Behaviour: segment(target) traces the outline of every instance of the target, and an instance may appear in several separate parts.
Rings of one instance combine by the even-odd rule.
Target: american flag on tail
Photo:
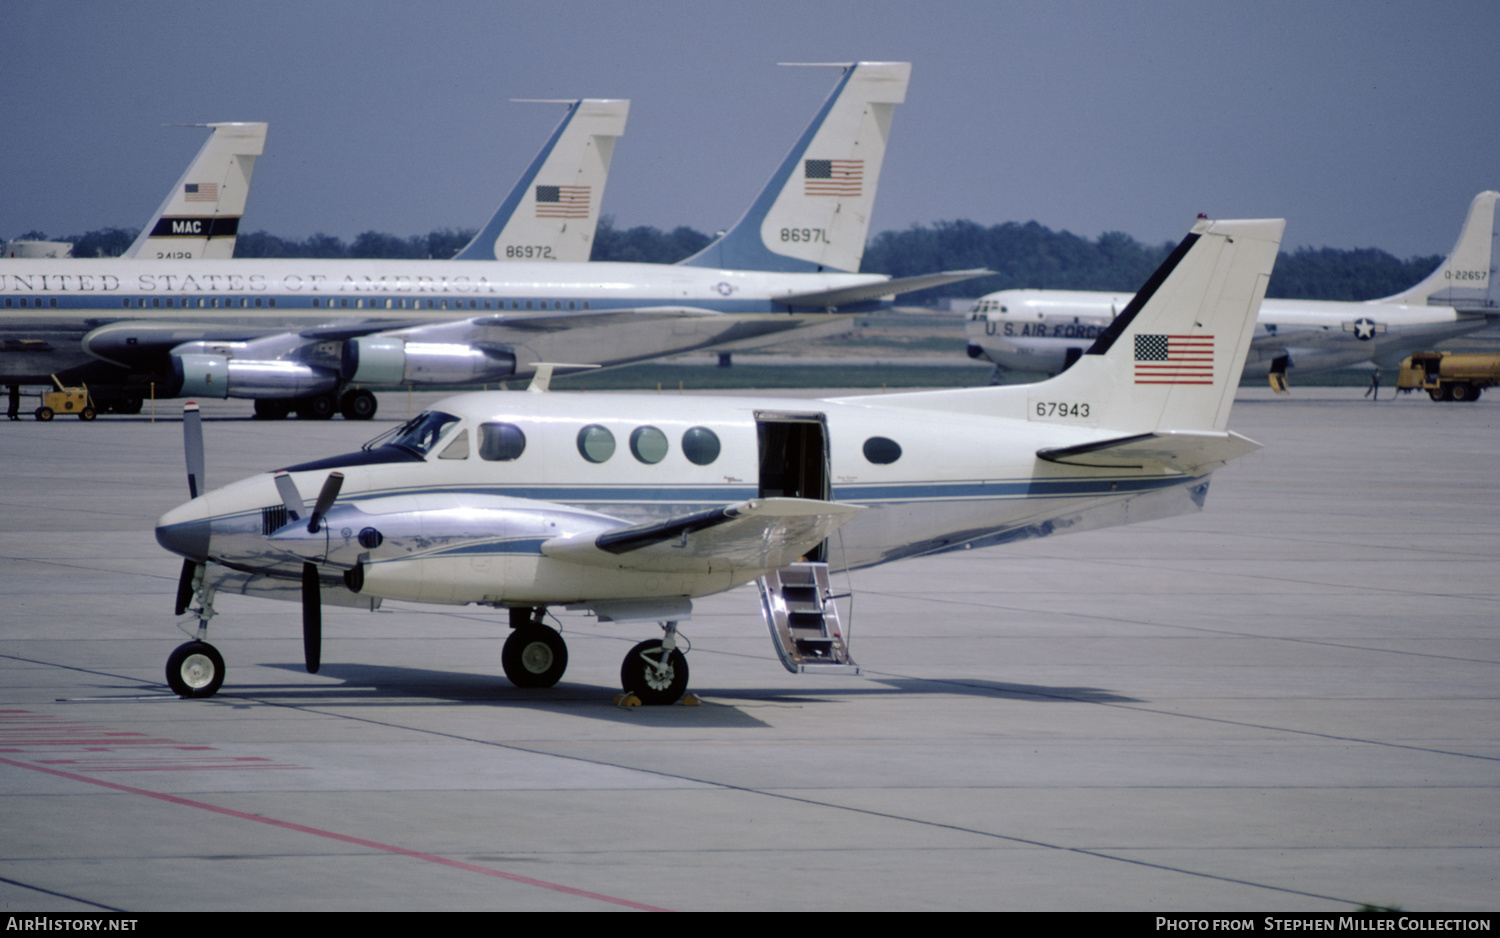
[[[591,191],[591,186],[537,185],[536,190],[536,218],[587,218],[589,214]]]
[[[1214,379],[1214,337],[1209,335],[1136,334],[1135,339],[1134,362],[1134,378],[1136,384],[1212,384]]]

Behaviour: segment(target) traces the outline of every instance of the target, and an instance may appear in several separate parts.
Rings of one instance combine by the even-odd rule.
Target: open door
[[[828,445],[825,415],[818,413],[782,413],[756,411],[759,449],[759,497],[792,497],[826,500],[830,498]],[[827,548],[826,540],[808,554],[808,560],[822,562],[826,560]]]

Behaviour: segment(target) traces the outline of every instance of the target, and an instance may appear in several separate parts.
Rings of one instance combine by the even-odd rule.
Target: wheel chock
[[[678,705],[685,706],[702,706],[701,699],[690,693],[686,693],[678,702]]]
[[[618,707],[638,707],[642,706],[642,702],[640,698],[632,692],[625,692],[614,696],[614,705]]]

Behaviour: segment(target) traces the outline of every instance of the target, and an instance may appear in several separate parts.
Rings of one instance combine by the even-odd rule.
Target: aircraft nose
[[[195,500],[168,512],[158,521],[155,532],[159,544],[168,550],[190,559],[201,562],[207,559],[210,540],[211,522],[205,515],[199,502]]]

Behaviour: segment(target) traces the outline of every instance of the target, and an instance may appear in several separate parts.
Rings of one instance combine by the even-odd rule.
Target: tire
[[[85,406],[79,413],[79,418],[83,421],[91,421],[95,419],[97,415],[96,409],[90,406]]]
[[[545,625],[532,624],[513,630],[502,650],[502,665],[507,678],[516,686],[522,688],[545,688],[554,686],[561,678],[567,666],[568,656],[565,642],[557,631]]]
[[[35,412],[35,416],[37,420],[43,422],[50,421],[54,418],[54,413],[52,409],[45,406],[40,406]]]
[[[366,390],[360,389],[347,392],[343,396],[340,402],[340,410],[344,418],[348,420],[370,420],[375,416],[378,405],[374,394]]]
[[[143,398],[135,397],[117,398],[112,404],[113,411],[118,414],[125,415],[135,415],[141,413],[144,403]]]
[[[277,399],[256,399],[254,403],[254,415],[256,419],[272,420],[277,419],[284,419],[290,414],[293,404],[291,400]]]
[[[299,419],[310,420],[326,420],[331,419],[337,409],[337,403],[332,394],[317,394],[311,396],[297,399],[295,403],[295,410]]]
[[[212,645],[203,642],[193,641],[179,646],[169,657],[166,668],[166,679],[173,692],[184,698],[206,698],[215,694],[222,686],[225,668],[222,657]]]
[[[1472,395],[1472,390],[1467,384],[1459,383],[1451,385],[1448,394],[1451,400],[1457,402],[1463,402],[1469,400]]]
[[[666,672],[661,673],[643,659],[642,655],[659,661],[662,645],[662,641],[653,639],[642,642],[632,648],[625,658],[621,668],[621,682],[625,691],[633,693],[646,705],[669,705],[678,701],[686,691],[689,675],[686,659],[680,650],[674,648],[669,657]]]
[[[1443,388],[1430,388],[1428,392],[1430,399],[1434,401],[1441,401],[1445,399]]]

